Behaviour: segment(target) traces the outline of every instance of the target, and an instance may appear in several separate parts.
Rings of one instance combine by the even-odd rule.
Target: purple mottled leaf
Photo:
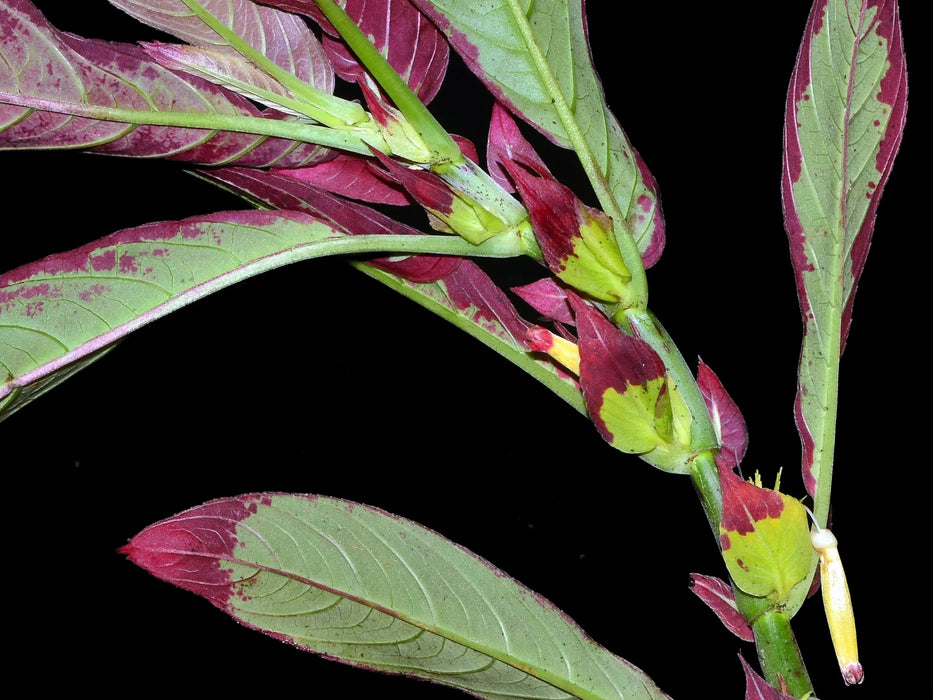
[[[0,8],[0,25],[7,40],[2,47],[4,61],[0,61],[0,102],[0,131],[0,148],[87,148],[101,153],[167,158],[208,164],[237,163],[250,166],[295,166],[313,163],[327,153],[319,146],[263,136],[206,129],[128,124],[61,113],[73,106],[79,114],[87,107],[116,108],[145,113],[169,112],[256,118],[263,116],[252,103],[240,96],[194,76],[182,77],[153,62],[139,46],[85,39],[61,33],[49,25],[32,4],[23,0],[12,0]]]
[[[247,0],[199,0],[201,6],[222,25],[230,29],[253,49],[287,72],[325,92],[333,91],[333,72],[316,38],[302,18]],[[194,13],[180,0],[109,0],[112,4],[145,24],[161,30],[195,46],[209,47],[236,56],[237,52],[226,40]]]
[[[813,5],[788,92],[785,118],[782,192],[785,221],[805,328],[796,407],[797,424],[803,441],[803,470],[806,489],[815,496],[824,463],[831,466],[831,452],[836,387],[835,370],[850,327],[854,296],[866,260],[880,198],[901,141],[907,104],[907,79],[897,0],[817,0]],[[817,509],[828,507],[818,496]]]
[[[744,641],[751,642],[756,641],[753,632],[749,624],[739,612],[736,606],[734,593],[730,585],[716,577],[698,574],[690,574],[690,589],[695,594],[714,612],[727,629]]]
[[[337,4],[342,7],[352,21],[358,25],[375,47],[425,104],[433,100],[445,78],[449,57],[449,47],[443,34],[408,0],[338,0]],[[364,69],[341,41],[337,32],[312,0],[263,0],[262,4],[305,15],[319,23],[326,33],[323,44],[338,75],[345,80],[357,82]]]
[[[720,449],[716,456],[717,465],[730,470],[739,465],[744,457],[748,444],[748,432],[744,418],[735,403],[723,387],[719,379],[706,364],[700,361],[698,369],[697,383],[706,405],[720,444]]]
[[[339,154],[326,161],[302,168],[289,168],[273,169],[277,173],[343,196],[362,201],[381,204],[402,205],[410,204],[412,201],[401,187],[373,166],[372,159],[349,153]]]

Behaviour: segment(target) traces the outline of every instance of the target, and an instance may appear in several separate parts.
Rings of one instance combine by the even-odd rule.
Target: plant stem
[[[813,688],[791,627],[791,615],[779,610],[774,609],[767,598],[750,596],[732,584],[737,609],[750,622],[755,638],[756,649],[763,675],[770,684],[778,688],[784,680],[793,697],[801,698],[813,693]],[[718,547],[720,542],[719,530],[722,513],[722,499],[719,472],[713,453],[708,450],[697,455],[691,463],[691,476]]]
[[[282,68],[258,51],[209,12],[196,0],[182,0],[192,13],[240,54],[285,87],[306,106],[306,112],[310,117],[324,125],[337,128],[368,122],[370,117],[359,104],[333,96],[316,89]]]
[[[9,104],[50,112],[132,125],[146,125],[201,129],[217,132],[226,131],[281,138],[345,150],[371,156],[371,149],[361,137],[348,132],[294,120],[282,120],[240,115],[219,114],[215,112],[178,112],[150,110],[133,110],[51,100],[4,92],[0,94],[0,103]]]
[[[764,613],[754,620],[752,624],[759,661],[765,679],[775,687],[780,688],[783,680],[791,697],[802,698],[812,695],[814,689],[791,628],[791,617],[783,612],[775,610],[771,610]]]
[[[366,37],[359,28],[333,0],[314,0],[326,17],[332,23],[346,43],[372,75],[403,115],[417,131],[438,162],[447,161],[459,162],[463,157],[457,144],[405,82]]]

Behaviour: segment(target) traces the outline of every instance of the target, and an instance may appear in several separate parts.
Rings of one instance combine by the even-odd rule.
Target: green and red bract
[[[212,501],[149,526],[121,549],[131,560],[159,578],[200,595],[243,624],[302,649],[365,668],[426,679],[459,688],[479,697],[593,697],[632,700],[662,700],[666,697],[645,674],[591,640],[561,611],[482,559],[416,523],[361,504],[318,496],[259,493]]]
[[[797,421],[804,448],[803,471],[806,488],[815,497],[814,511],[823,524],[828,513],[839,358],[849,329],[855,291],[866,260],[880,198],[901,141],[907,103],[907,80],[897,0],[817,0],[813,6],[788,92],[784,136],[783,202],[785,219],[805,329],[796,408]]]
[[[575,295],[569,296],[576,318],[580,358],[580,382],[590,417],[604,439],[614,447],[624,452],[637,454],[651,464],[667,471],[686,473],[689,468],[692,418],[657,353],[644,341],[621,331],[601,312]]]
[[[776,607],[788,600],[792,588],[806,578],[813,558],[806,512],[802,504],[797,500],[779,492],[742,479],[730,469],[720,467],[722,491],[722,519],[720,523],[720,541],[723,556],[732,579],[738,588],[752,596],[769,598]]]
[[[612,223],[603,213],[586,206],[572,191],[548,174],[536,175],[515,162],[505,160],[503,164],[514,182],[529,213],[535,236],[542,250],[546,262],[551,271],[565,283],[581,293],[601,301],[616,303],[627,301],[627,285],[632,277],[624,263],[612,232]]]

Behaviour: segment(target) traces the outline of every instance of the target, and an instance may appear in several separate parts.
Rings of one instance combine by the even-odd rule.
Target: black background
[[[36,691],[165,692],[188,698],[212,690],[361,698],[384,692],[410,698],[462,698],[461,693],[410,679],[377,676],[309,655],[241,627],[202,600],[151,578],[114,551],[149,523],[215,497],[262,490],[320,493],[368,503],[423,523],[475,551],[555,603],[600,643],[641,667],[675,698],[741,697],[744,685],[737,654],[753,659],[754,649],[731,635],[687,589],[689,572],[722,574],[721,560],[688,479],[665,474],[605,446],[589,423],[516,368],[445,323],[336,260],[318,260],[269,273],[215,295],[137,332],[104,359],[4,422],[0,438],[11,507],[6,526],[6,633],[16,641],[7,680],[25,679]],[[761,470],[768,483],[781,467],[783,490],[800,497],[799,442],[791,417],[801,328],[779,203],[784,96],[810,2],[795,0],[761,5],[735,1],[673,9],[664,3],[589,3],[593,53],[612,108],[659,182],[668,228],[667,252],[649,274],[651,305],[692,364],[698,355],[717,372],[745,415],[752,436],[745,471]],[[923,678],[910,653],[930,646],[911,632],[928,616],[924,514],[929,448],[918,425],[928,412],[926,247],[929,225],[916,195],[930,114],[922,103],[930,74],[912,61],[921,56],[919,2],[903,2],[902,9],[912,95],[904,143],[882,204],[843,365],[833,517],[854,596],[867,683],[844,690],[818,600],[809,602],[794,623],[820,697],[889,698]],[[168,162],[123,160],[70,152],[0,153],[7,213],[1,267],[5,270],[127,226],[243,206]],[[128,41],[158,36],[100,0],[93,3],[37,3],[57,27],[87,36]],[[432,108],[446,127],[483,145],[491,101],[455,60],[449,81]],[[540,145],[561,178],[585,194],[580,173],[568,155]]]

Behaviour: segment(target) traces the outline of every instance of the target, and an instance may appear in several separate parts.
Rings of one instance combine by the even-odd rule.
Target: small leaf
[[[739,465],[744,457],[748,444],[748,432],[744,418],[735,403],[723,387],[719,379],[706,364],[700,361],[698,370],[697,383],[707,407],[715,429],[720,448],[716,456],[717,465],[730,470]]]
[[[390,180],[373,166],[371,158],[349,153],[341,153],[330,159],[313,165],[301,168],[281,168],[272,170],[278,175],[289,177],[334,193],[362,201],[381,204],[406,205],[412,201],[398,184]]]
[[[697,574],[690,574],[690,588],[717,616],[727,629],[744,641],[755,642],[755,637],[751,627],[738,610],[736,605],[734,592],[730,586],[720,579],[715,577]]]
[[[767,597],[777,606],[787,601],[793,587],[805,579],[809,571],[812,555],[807,517],[804,507],[799,501],[774,490],[766,489],[742,479],[729,469],[720,468],[723,507],[720,528],[720,539],[723,556],[730,574],[738,588],[752,596]]]
[[[569,325],[575,325],[575,320],[569,301],[567,290],[559,285],[553,277],[545,277],[535,282],[518,287],[513,287],[512,291],[546,319]]]
[[[120,550],[153,575],[202,596],[247,626],[304,649],[348,663],[389,673],[409,675],[456,687],[483,698],[555,698],[592,697],[646,700],[667,697],[640,671],[595,643],[559,610],[483,560],[417,524],[367,506],[323,497],[280,494],[252,494],[209,502],[146,528]]]
[[[487,139],[487,167],[490,174],[503,188],[510,192],[514,192],[515,188],[505,168],[507,162],[516,163],[530,170],[540,177],[550,176],[548,167],[531,145],[522,135],[517,125],[505,108],[497,102],[494,106]]]

